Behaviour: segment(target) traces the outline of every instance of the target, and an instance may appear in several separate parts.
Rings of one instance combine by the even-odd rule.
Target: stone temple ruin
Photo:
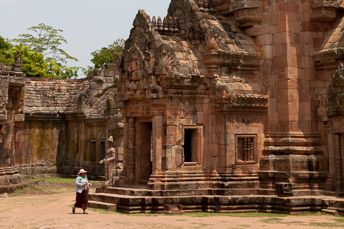
[[[91,205],[126,212],[145,212],[170,210],[193,211],[265,211],[269,212],[332,211],[344,214],[344,168],[344,1],[335,0],[171,0],[166,18],[151,17],[141,10],[137,14],[119,67],[106,66],[100,75],[82,80],[40,80],[24,79],[17,67],[1,66],[1,116],[0,187],[20,186],[20,177],[26,174],[43,173],[72,174],[81,166],[89,170],[90,176],[103,176],[103,168],[96,163],[105,155],[107,137],[111,135],[115,138],[116,164],[124,165],[111,186],[101,188],[91,195]]]
[[[67,80],[33,79],[25,78],[21,72],[20,65],[16,63],[19,67],[0,65],[0,103],[1,107],[0,124],[0,192],[8,192],[19,186],[25,185],[22,178],[28,175],[49,174],[58,174],[68,176],[75,175],[80,167],[86,168],[92,177],[103,176],[104,170],[97,162],[104,157],[106,149],[106,136],[112,135],[117,137],[117,148],[123,147],[118,142],[121,138],[118,126],[122,126],[115,103],[117,82],[116,71],[113,66],[108,65],[99,76],[92,77],[80,80]]]

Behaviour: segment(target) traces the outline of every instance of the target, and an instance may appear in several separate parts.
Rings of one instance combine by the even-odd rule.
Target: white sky
[[[26,32],[27,28],[40,23],[44,23],[63,30],[63,36],[68,40],[68,45],[64,47],[66,51],[79,59],[78,65],[84,67],[91,65],[90,59],[91,59],[90,53],[95,50],[110,44],[115,40],[121,38],[127,38],[132,27],[132,23],[138,10],[143,8],[150,16],[166,16],[170,0],[73,0],[0,0],[0,36],[11,39],[22,33]]]

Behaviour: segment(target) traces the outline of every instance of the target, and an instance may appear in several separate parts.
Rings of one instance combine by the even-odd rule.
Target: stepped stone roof
[[[102,77],[98,76],[84,79],[70,79],[66,80],[46,79],[26,79],[25,106],[25,113],[30,115],[39,114],[71,114],[82,113],[88,118],[103,118],[105,114],[106,103],[109,99],[112,101],[116,92],[115,81],[115,77]]]
[[[77,108],[77,100],[79,96],[82,91],[86,90],[90,82],[87,80],[56,80],[48,79],[38,80],[27,79],[26,82],[25,105],[25,113],[48,113],[52,114],[59,113],[71,113],[76,112]]]

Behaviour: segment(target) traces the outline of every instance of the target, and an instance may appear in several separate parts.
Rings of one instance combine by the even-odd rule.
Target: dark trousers
[[[88,190],[83,190],[82,193],[78,193],[77,191],[76,196],[76,202],[74,206],[77,208],[87,209],[88,201]]]

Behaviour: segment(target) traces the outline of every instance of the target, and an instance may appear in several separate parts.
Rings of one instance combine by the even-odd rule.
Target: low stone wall
[[[26,164],[18,166],[18,171],[19,169],[20,174],[25,175],[55,175],[57,171],[56,166],[51,164],[43,163],[45,164]]]
[[[21,188],[26,185],[25,184],[23,181],[22,176],[17,172],[19,171],[17,167],[7,167],[3,168],[0,168],[0,193],[10,193],[19,188]]]

